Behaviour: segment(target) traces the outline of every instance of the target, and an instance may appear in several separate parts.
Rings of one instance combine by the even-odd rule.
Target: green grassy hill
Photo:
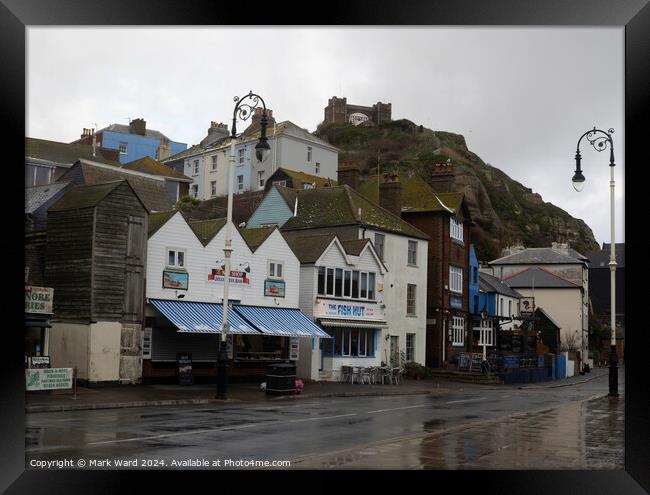
[[[351,162],[362,169],[362,178],[376,177],[379,163],[379,173],[399,168],[401,172],[414,171],[430,183],[432,165],[450,160],[455,170],[456,190],[465,194],[475,226],[472,233],[472,241],[476,246],[479,259],[488,260],[499,257],[503,247],[516,244],[522,244],[527,247],[549,247],[553,241],[568,242],[573,248],[582,253],[599,248],[591,230],[583,221],[572,217],[565,211],[543,200],[541,196],[508,176],[497,168],[485,163],[480,157],[468,150],[463,135],[431,130],[404,119],[372,127],[345,125],[320,126],[315,134],[340,149],[339,162]]]

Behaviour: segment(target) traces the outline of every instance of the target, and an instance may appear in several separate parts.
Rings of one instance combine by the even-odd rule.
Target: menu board
[[[193,385],[192,362],[191,353],[177,353],[177,370],[178,374],[179,384],[184,385]]]
[[[458,358],[458,366],[459,370],[469,370],[471,366],[471,356],[470,354],[465,352],[460,352]]]

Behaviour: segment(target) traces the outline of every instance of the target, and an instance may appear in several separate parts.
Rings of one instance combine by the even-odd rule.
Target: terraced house
[[[337,298],[336,280],[343,282],[340,300],[349,301],[351,296],[347,296],[345,290],[346,270],[351,271],[350,277],[354,277],[354,262],[345,261],[344,253],[351,256],[345,242],[360,241],[372,243],[372,249],[383,266],[382,270],[374,268],[377,278],[383,269],[383,286],[376,282],[376,301],[382,300],[379,307],[385,316],[386,327],[382,331],[378,351],[386,364],[403,353],[407,360],[424,364],[425,348],[428,248],[429,236],[392,213],[371,201],[348,186],[323,187],[312,189],[292,190],[274,183],[249,221],[248,226],[278,225],[292,247],[301,237],[319,235],[335,235],[344,247],[336,264],[329,265],[321,260],[314,266],[319,269],[334,270],[334,293],[319,294],[316,289],[308,301],[301,301],[301,308],[312,307],[323,299]],[[366,324],[377,329],[376,321],[370,320]]]
[[[264,376],[266,365],[289,360],[300,361],[312,357],[294,352],[301,344],[310,346],[313,339],[330,337],[299,310],[299,280],[300,262],[276,227],[238,228],[231,224],[233,249],[230,274],[224,274],[224,248],[226,232],[226,220],[222,218],[190,222],[180,211],[170,211],[150,215],[148,247],[144,345],[143,350],[143,379],[150,381],[172,381],[176,377],[176,353],[190,353],[193,365],[193,374],[197,380],[213,380],[215,375],[214,364],[216,360],[223,316],[224,278],[229,275],[229,341],[231,369],[229,377]]]

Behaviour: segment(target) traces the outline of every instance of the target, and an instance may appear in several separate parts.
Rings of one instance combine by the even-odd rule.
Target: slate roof
[[[60,211],[89,208],[96,206],[102,200],[115,189],[126,181],[121,180],[92,185],[84,185],[75,187],[66,193],[47,210],[49,211]]]
[[[548,319],[553,325],[559,329],[561,329],[561,327],[557,321],[552,318],[552,316],[541,307],[536,307],[535,310],[536,314],[538,312],[540,313]]]
[[[205,247],[216,235],[226,223],[226,218],[218,218],[214,219],[195,221],[188,221],[188,224],[198,238]]]
[[[168,210],[170,211],[157,212],[151,213],[148,218],[148,237],[152,236],[170,219],[179,211],[177,210]]]
[[[59,180],[70,180],[79,185],[85,184],[86,185],[99,184],[123,179],[127,180],[139,197],[149,211],[164,211],[168,210],[173,206],[170,200],[166,189],[164,180],[151,175],[132,171],[118,167],[114,167],[97,166],[84,160],[74,164]]]
[[[173,179],[179,180],[183,182],[192,182],[193,179],[180,173],[168,166],[148,156],[126,163],[121,167],[128,169]]]
[[[50,184],[25,188],[25,213],[32,213],[50,200],[72,183],[69,181],[58,181]]]
[[[338,150],[335,146],[309,132],[290,121],[286,120],[275,124],[275,136],[285,135],[307,140],[326,147]],[[251,124],[239,137],[241,143],[245,143],[259,139],[261,132],[258,124]],[[271,141],[274,135],[274,128],[272,124],[267,127],[267,138]]]
[[[555,249],[549,248],[528,248],[521,251],[489,262],[489,265],[529,264],[570,264],[583,263],[587,258],[571,248],[569,250],[570,255],[565,254]]]
[[[277,226],[266,226],[268,227],[246,228],[238,228],[239,232],[252,252],[256,251],[258,247],[262,245],[275,229],[277,229]]]
[[[428,183],[417,174],[410,175],[405,173],[400,173],[402,212],[411,212],[446,211],[452,214],[457,214],[462,205],[464,196],[462,193],[454,192],[443,193],[435,192]],[[373,202],[378,203],[378,179],[376,175],[367,177],[359,186],[359,192]]]
[[[609,265],[610,249],[611,243],[603,243],[603,249],[599,251],[592,251],[587,253],[586,255],[589,260],[589,268],[604,268],[609,269]],[[625,268],[625,243],[616,243],[615,248],[615,255],[617,264],[617,268]]]
[[[506,284],[501,281],[496,277],[479,271],[479,290],[486,292],[493,292],[510,297],[516,298],[520,298],[522,296]]]
[[[25,137],[25,157],[48,161],[63,165],[71,165],[81,158],[119,167],[122,165],[119,162],[105,157],[103,148],[97,148],[96,152],[96,156],[92,156],[92,146],[83,144],[75,143],[71,144],[41,139]],[[110,156],[114,155],[114,150],[106,150],[106,153]]]
[[[119,124],[112,124],[97,131],[96,134],[104,131],[113,132],[124,134],[129,134],[137,135],[139,134],[131,133],[129,125]],[[159,140],[164,139],[171,141],[173,141],[159,131],[151,129],[145,129],[145,136],[150,138],[154,138]]]
[[[298,230],[316,228],[351,225],[365,226],[379,230],[422,239],[430,239],[427,235],[395,215],[377,205],[355,191],[347,185],[341,186],[310,189],[297,191],[298,197],[298,209],[297,216],[291,218],[283,225],[282,230]]]
[[[198,145],[193,145],[187,149],[170,156],[162,160],[161,159],[161,163],[165,163],[174,161],[198,154],[199,154],[208,149],[214,146],[207,146],[207,147],[197,144]]]
[[[236,226],[243,222],[247,222],[262,201],[264,194],[263,190],[257,191],[249,191],[239,194],[233,194],[233,222]],[[184,215],[191,220],[205,220],[225,217],[227,214],[227,196],[222,196],[203,201],[195,208],[184,211]]]
[[[341,245],[342,244],[347,254],[357,256],[359,256],[366,245],[371,241],[367,238],[364,239],[346,240],[341,241]]]
[[[292,212],[294,211],[295,201],[298,195],[296,191],[290,188],[285,187],[278,184],[274,184],[273,187],[275,187],[285,202]]]
[[[309,235],[301,236],[290,239],[285,237],[285,239],[294,253],[301,263],[315,263],[336,236],[333,234],[327,233],[329,234]]]
[[[580,286],[542,268],[538,267],[531,267],[503,279],[503,282],[512,288],[580,288]]]
[[[295,180],[305,183],[313,183],[317,186],[334,186],[338,185],[337,181],[332,179],[315,175],[304,173],[306,172],[296,171],[282,167],[279,167],[269,179],[271,181],[273,180],[273,176],[280,171],[285,173],[288,176]]]

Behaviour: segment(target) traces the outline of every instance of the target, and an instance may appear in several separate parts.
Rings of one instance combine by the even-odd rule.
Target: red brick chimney
[[[341,162],[337,171],[337,180],[339,185],[347,185],[353,189],[357,191],[360,184],[360,169],[356,166],[348,162]]]
[[[455,192],[455,174],[453,165],[451,163],[450,158],[444,163],[437,163],[432,165],[431,183],[430,184],[435,192]]]
[[[384,181],[379,186],[379,202],[380,206],[397,216],[401,217],[401,184],[398,173],[394,172],[389,172],[384,175]]]

